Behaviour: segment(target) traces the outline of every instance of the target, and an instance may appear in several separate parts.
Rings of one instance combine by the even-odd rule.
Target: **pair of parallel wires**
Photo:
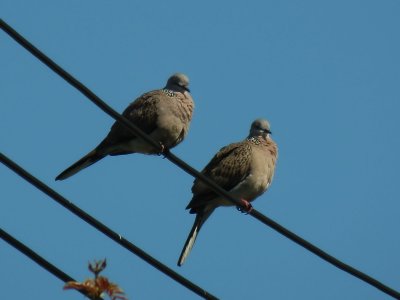
[[[218,299],[218,298],[179,274],[156,259],[84,211],[62,196],[0,152],[0,161],[6,166],[71,212],[122,246],[174,280],[205,299]],[[139,128],[113,109],[89,89],[33,45],[4,21],[0,18],[0,28],[34,56],[78,90],[103,111],[114,119],[122,124],[134,134],[161,151],[161,145],[150,137]],[[253,208],[248,214],[329,263],[389,295],[400,300],[400,293],[372,277],[343,262],[302,238]],[[230,201],[235,205],[244,209],[243,204],[207,177],[196,170],[167,149],[162,155],[187,173],[207,184],[214,192]],[[0,228],[0,237],[57,277],[64,281],[69,281],[73,279],[6,232]]]

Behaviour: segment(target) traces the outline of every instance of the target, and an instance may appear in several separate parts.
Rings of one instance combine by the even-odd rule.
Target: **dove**
[[[267,190],[271,183],[274,175],[275,166],[278,154],[277,144],[271,139],[271,134],[269,122],[264,119],[256,119],[251,125],[250,132],[247,138],[240,142],[231,144],[221,149],[211,160],[201,172],[227,191],[234,197],[240,200],[246,208],[246,211],[250,211],[253,206],[249,203],[261,195]],[[190,209],[190,214],[196,214],[195,221],[186,241],[178,261],[178,266],[182,266],[190,252],[193,246],[200,229],[216,208],[220,206],[230,206],[234,205],[232,202],[218,195],[207,185],[198,179],[195,179],[192,188],[193,197],[185,209]]]
[[[124,111],[122,115],[146,133],[152,138],[160,143],[161,149],[170,149],[182,142],[188,132],[194,107],[194,103],[190,94],[188,77],[184,74],[180,73],[176,73],[171,76],[163,89],[156,90],[145,93],[132,102]],[[150,145],[145,141],[133,133],[123,125],[116,121],[112,126],[108,134],[101,143],[86,155],[57,176],[55,180],[62,180],[66,179],[109,155],[114,156],[134,153],[151,154],[159,154],[160,150]]]

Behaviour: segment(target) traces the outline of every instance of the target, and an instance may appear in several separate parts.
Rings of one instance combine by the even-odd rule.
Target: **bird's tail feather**
[[[189,255],[194,244],[199,231],[204,223],[208,218],[214,210],[214,208],[210,209],[201,211],[197,213],[193,226],[188,236],[181,253],[178,262],[178,266],[182,266],[188,256]]]
[[[55,179],[56,180],[62,180],[66,179],[80,171],[85,168],[91,165],[105,157],[108,154],[104,154],[104,152],[101,152],[95,149],[94,149],[86,155],[69,167],[58,175]]]

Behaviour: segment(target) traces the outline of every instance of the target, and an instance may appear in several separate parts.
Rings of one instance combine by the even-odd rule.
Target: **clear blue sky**
[[[136,97],[146,91],[162,87],[170,74],[179,71],[189,75],[196,108],[189,136],[173,152],[198,169],[202,168],[223,145],[245,138],[252,120],[258,117],[269,118],[280,153],[276,175],[269,191],[253,203],[257,209],[321,248],[398,290],[400,286],[399,188],[400,148],[399,126],[400,102],[400,1],[341,0],[337,1],[247,1],[243,2],[193,1],[35,1],[1,0],[0,6],[1,17],[120,112]],[[107,133],[113,121],[73,88],[20,47],[4,33],[0,31],[0,150],[70,200],[172,268],[223,299],[389,299],[386,295],[328,264],[249,216],[242,215],[233,208],[220,208],[206,223],[186,264],[180,268],[175,265],[181,249],[194,218],[184,209],[191,197],[192,178],[161,157],[137,155],[109,157],[63,182],[53,181],[56,175],[95,146]],[[0,226],[76,279],[88,278],[87,261],[107,257],[109,264],[105,274],[120,285],[131,299],[199,299],[194,294],[105,237],[4,167],[0,165]],[[63,283],[0,240],[0,283],[3,299],[82,299],[81,294],[62,290]]]

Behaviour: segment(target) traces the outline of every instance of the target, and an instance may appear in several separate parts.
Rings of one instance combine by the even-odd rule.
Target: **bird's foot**
[[[237,206],[237,210],[241,212],[242,213],[249,214],[253,209],[252,205],[246,200],[244,199],[240,199],[240,203],[241,202],[243,206]]]
[[[166,148],[162,142],[159,142],[160,146],[160,151],[156,154],[159,156],[163,155],[165,159],[167,152],[170,150]]]

